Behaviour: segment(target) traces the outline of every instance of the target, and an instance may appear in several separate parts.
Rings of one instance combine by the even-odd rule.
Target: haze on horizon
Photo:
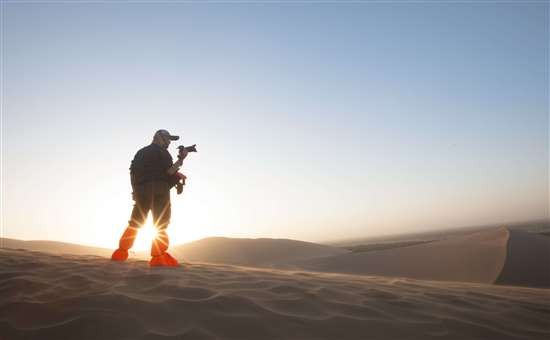
[[[181,136],[183,144],[197,144],[199,153],[188,156],[182,170],[189,177],[183,196],[172,195],[172,221],[168,229],[172,245],[211,236],[289,238],[316,242],[456,227],[548,218],[548,89],[549,32],[548,2],[418,3],[134,3],[32,3],[2,2],[2,237],[22,239],[45,239],[114,248],[130,214],[132,202],[128,168],[135,151],[150,143],[155,130],[163,128]],[[175,156],[177,141],[169,149]]]

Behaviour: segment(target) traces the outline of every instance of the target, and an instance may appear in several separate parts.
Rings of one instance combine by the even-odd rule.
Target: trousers
[[[151,181],[134,186],[134,197],[135,201],[130,220],[128,221],[129,225],[140,229],[145,223],[149,211],[152,212],[154,226],[160,231],[166,229],[170,223],[171,213],[170,190],[170,185],[164,181]]]

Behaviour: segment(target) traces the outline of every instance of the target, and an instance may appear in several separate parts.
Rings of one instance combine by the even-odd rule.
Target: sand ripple
[[[225,339],[424,339],[435,338],[478,339],[544,339],[550,337],[550,290],[448,282],[438,282],[338,274],[293,272],[268,269],[256,269],[224,265],[194,264],[178,269],[150,269],[145,261],[130,261],[124,264],[112,263],[105,258],[89,256],[58,256],[21,250],[0,250],[0,339]]]

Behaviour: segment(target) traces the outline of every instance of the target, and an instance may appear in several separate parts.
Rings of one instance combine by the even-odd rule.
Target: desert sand
[[[550,290],[481,284],[426,281],[369,276],[261,269],[227,265],[205,264],[187,264],[177,269],[150,269],[146,261],[130,260],[125,263],[113,263],[103,256],[57,255],[25,250],[1,249],[0,254],[0,339],[302,339],[547,339],[550,335]]]
[[[308,242],[286,239],[257,238],[255,239],[235,238],[212,237],[174,247],[172,251],[174,255],[192,262],[198,261],[203,262],[228,264],[257,267],[275,267],[289,262],[300,261],[316,258],[326,257],[350,253],[350,251],[345,249]]]
[[[504,228],[498,228],[446,240],[392,249],[363,253],[354,253],[310,260],[296,263],[301,268],[320,271],[415,278],[420,279],[488,283],[494,283],[504,265],[506,256],[506,247],[508,240],[508,231]]]
[[[439,241],[363,253],[352,253],[344,249],[287,239],[239,239],[211,238],[171,248],[183,265],[177,268],[150,268],[145,261],[134,258],[124,263],[111,262],[108,256],[111,250],[52,242],[33,242],[4,239],[0,255],[0,339],[367,339],[549,339],[550,332],[550,238],[505,228],[493,228]],[[9,248],[44,249],[48,252]],[[81,255],[88,251],[97,255]]]
[[[0,238],[0,248],[17,249],[22,249],[59,254],[82,255],[87,255],[110,256],[113,250],[114,249],[109,249],[96,247],[92,247],[76,244],[56,241],[38,240],[25,241],[21,240],[6,238]]]
[[[282,239],[246,239],[210,238],[175,247],[173,251],[177,257],[193,262],[208,262],[248,266],[323,272],[412,278],[417,279],[527,286],[531,287],[550,288],[550,237],[530,233],[501,227],[496,227],[460,235],[437,241],[376,251],[353,253],[346,249],[306,242]]]
[[[352,253],[295,262],[292,267],[317,271],[413,278],[417,279],[500,284],[550,288],[550,237],[499,227],[472,233],[468,235],[454,237],[444,240],[399,248],[363,253]]]

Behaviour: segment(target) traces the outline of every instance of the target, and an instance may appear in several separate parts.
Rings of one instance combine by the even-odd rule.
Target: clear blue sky
[[[549,2],[519,2],[443,3],[424,2],[362,3],[54,3],[3,2],[2,219],[4,236],[23,239],[50,239],[114,247],[131,211],[128,165],[136,150],[149,143],[155,130],[163,128],[181,136],[185,144],[198,143],[199,154],[191,154],[183,168],[190,180],[183,196],[172,195],[173,221],[169,229],[174,244],[213,235],[236,237],[278,237],[319,241],[480,224],[548,218],[548,153]]]

